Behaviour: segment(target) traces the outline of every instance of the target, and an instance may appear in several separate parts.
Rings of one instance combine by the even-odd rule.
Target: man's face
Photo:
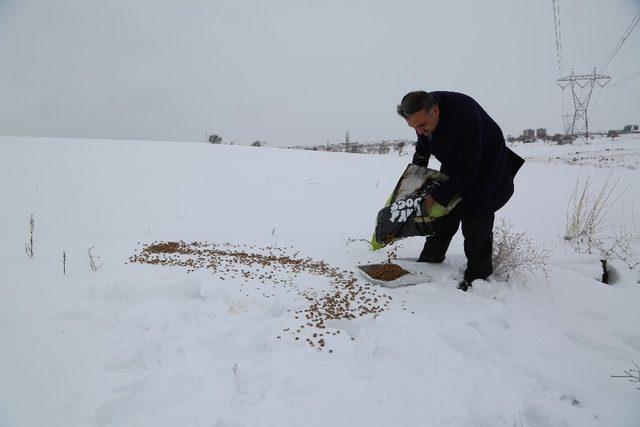
[[[407,124],[415,130],[418,134],[427,136],[432,134],[435,130],[439,121],[439,108],[436,104],[430,111],[421,110],[411,115],[406,118]]]

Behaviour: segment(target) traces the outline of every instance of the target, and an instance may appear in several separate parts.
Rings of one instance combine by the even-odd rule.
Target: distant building
[[[547,130],[544,128],[538,128],[536,131],[536,138],[539,139],[547,139]]]
[[[626,134],[635,133],[640,133],[640,129],[638,125],[628,125],[624,126],[622,133]]]

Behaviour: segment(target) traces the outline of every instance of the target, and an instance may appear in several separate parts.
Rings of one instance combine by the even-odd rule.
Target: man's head
[[[404,96],[401,102],[397,107],[398,114],[404,118],[409,126],[415,129],[418,134],[428,136],[434,132],[439,122],[439,109],[437,101],[434,96],[427,92],[423,91],[415,91],[409,93]]]

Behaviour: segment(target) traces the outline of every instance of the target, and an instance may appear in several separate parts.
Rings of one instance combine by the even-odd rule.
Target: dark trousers
[[[464,239],[464,251],[467,258],[467,266],[463,278],[470,281],[480,278],[484,279],[493,273],[492,258],[492,253],[494,213],[479,215],[469,215],[461,202],[448,214],[436,220],[432,224],[433,230],[435,234],[427,237],[423,250],[418,261],[441,262],[445,257],[446,252],[453,237],[457,231],[460,223],[462,223],[462,231]]]

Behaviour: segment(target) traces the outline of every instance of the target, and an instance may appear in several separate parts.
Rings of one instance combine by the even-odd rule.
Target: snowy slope
[[[275,246],[290,255],[325,261],[330,267],[352,272],[355,265],[384,260],[386,256],[350,239],[370,238],[374,218],[410,158],[184,143],[42,139],[0,137],[0,185],[3,198],[0,223],[0,426],[348,426],[640,426],[640,393],[633,384],[614,378],[640,361],[639,285],[637,272],[613,262],[618,280],[609,287],[598,282],[599,257],[575,253],[562,243],[567,205],[578,178],[590,177],[599,185],[611,175],[625,192],[609,214],[612,222],[623,222],[636,234],[632,213],[640,211],[638,172],[630,164],[555,161],[577,150],[606,154],[609,147],[624,148],[627,159],[639,153],[640,139],[557,147],[539,144],[513,147],[530,160],[516,177],[516,195],[498,215],[528,234],[537,246],[551,248],[549,280],[527,276],[477,283],[468,294],[454,289],[464,264],[461,237],[456,235],[445,264],[428,269],[435,279],[432,283],[392,290],[376,288],[370,292],[392,299],[383,313],[328,323],[326,350],[320,351],[282,332],[300,325],[294,314],[310,304],[297,290],[321,293],[330,289],[329,280],[318,275],[271,270],[272,279],[247,280],[201,269],[188,273],[186,268],[127,262],[136,250],[156,241],[230,243],[252,251]],[[414,259],[424,243],[418,238],[404,240],[398,252],[399,258]],[[35,258],[25,257],[28,215],[35,217]],[[89,269],[87,248],[104,264],[95,272]],[[62,251],[67,253],[67,275],[62,275]]]

